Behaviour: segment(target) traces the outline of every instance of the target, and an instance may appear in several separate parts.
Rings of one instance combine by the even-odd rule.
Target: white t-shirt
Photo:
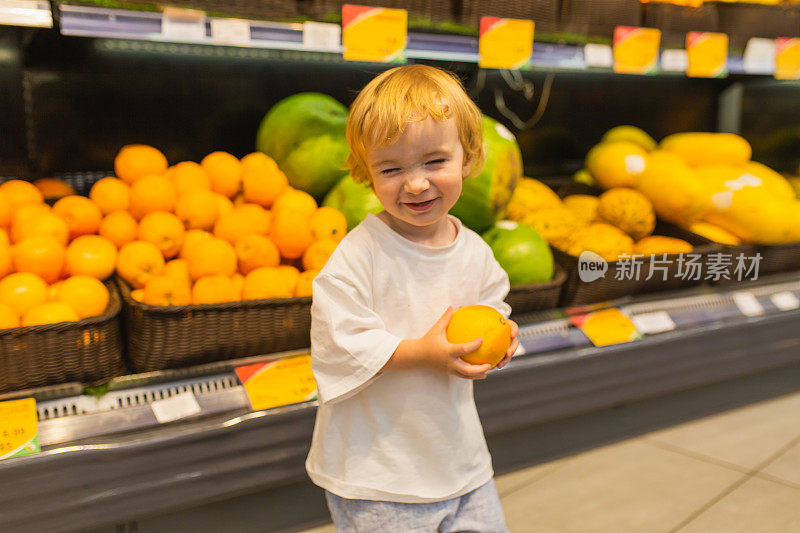
[[[415,243],[397,234],[375,215],[371,215],[344,238],[314,281],[311,334],[312,365],[320,400],[312,442],[306,466],[310,478],[318,485],[342,497],[411,503],[439,501],[463,495],[490,480],[493,475],[490,457],[475,406],[472,381],[427,369],[416,369],[378,374],[403,339],[423,337],[451,304],[455,309],[472,304],[490,305],[507,317],[511,308],[503,301],[509,289],[508,278],[480,237],[451,216],[459,231],[453,243],[443,247],[432,247]]]

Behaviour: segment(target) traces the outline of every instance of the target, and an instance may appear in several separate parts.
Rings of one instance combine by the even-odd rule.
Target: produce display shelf
[[[305,477],[303,465],[312,433],[316,402],[311,401],[253,413],[232,370],[240,364],[292,355],[303,351],[209,364],[199,367],[116,378],[102,397],[56,396],[52,388],[43,390],[38,404],[43,453],[0,462],[0,483],[17,487],[0,495],[0,513],[4,531],[64,531],[108,525],[295,481]],[[800,310],[785,303],[800,296],[800,275],[793,273],[742,285],[687,290],[654,298],[635,297],[614,303],[631,317],[665,312],[674,319],[675,329],[626,344],[595,348],[565,323],[566,315],[560,310],[520,316],[522,344],[527,354],[515,358],[508,367],[475,384],[476,403],[487,434],[494,435],[532,424],[557,419],[800,362]],[[148,402],[191,390],[203,411],[196,417],[159,425]],[[558,337],[574,339],[558,349],[546,348],[541,339]],[[751,308],[737,303],[743,293],[749,296]],[[759,314],[753,312],[752,299],[760,303]],[[64,386],[66,395],[76,389]]]
[[[50,2],[46,0],[0,0],[0,24],[18,26],[51,28],[53,25],[53,20]]]
[[[223,45],[232,43],[218,40],[212,34],[212,23],[219,18],[205,17],[204,37],[191,37],[162,34],[163,13],[126,10],[67,4],[61,3],[59,7],[61,34],[75,36],[168,42],[190,44]],[[591,50],[582,45],[535,42],[530,63],[531,68],[599,71],[610,72],[612,64],[611,46],[590,44]],[[304,52],[325,52],[333,59],[341,58],[342,48],[340,44],[321,47],[303,44],[303,24],[248,20],[241,22],[249,26],[249,35],[241,36],[235,45],[239,47]],[[406,54],[407,59],[477,63],[479,58],[477,37],[409,32]],[[741,55],[729,55],[728,72],[732,74],[772,74],[772,65],[748,65]],[[662,50],[660,75],[681,75],[685,69],[685,57],[676,65],[666,57],[675,57],[675,50]]]

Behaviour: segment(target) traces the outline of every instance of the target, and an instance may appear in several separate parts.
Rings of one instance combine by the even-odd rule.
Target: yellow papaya
[[[563,199],[563,205],[572,211],[575,216],[587,223],[594,222],[598,220],[597,212],[600,200],[597,196],[578,194],[568,196]]]
[[[641,239],[652,233],[655,227],[656,219],[652,203],[641,193],[631,188],[613,188],[600,195],[597,213],[600,219],[619,228],[636,240]]]
[[[794,188],[789,181],[777,172],[763,164],[754,161],[750,161],[744,165],[744,172],[754,175],[761,180],[763,187],[773,194],[780,198],[788,201],[796,199],[796,194]]]
[[[637,127],[629,125],[621,125],[612,128],[605,133],[601,139],[601,142],[624,141],[630,141],[640,146],[647,151],[653,151],[657,146],[656,141],[648,134],[643,130]]]
[[[635,188],[649,199],[658,217],[676,224],[688,223],[700,219],[710,208],[709,190],[696,173],[678,156],[671,152],[663,150],[657,150],[648,154],[645,170],[636,179]]]
[[[627,141],[615,141],[613,142],[602,142],[592,148],[587,155],[585,163],[586,168],[602,189],[609,189],[615,187],[630,187],[634,185],[635,179],[645,168],[645,159],[647,152],[637,144]]]
[[[512,195],[509,203],[506,207],[506,218],[519,222],[528,213],[542,209],[560,207],[561,201],[557,194],[546,185],[539,181],[532,178],[522,177],[518,183]]]
[[[571,210],[561,206],[562,207],[550,208],[528,213],[522,218],[521,223],[531,227],[536,231],[550,244],[558,248],[563,249],[571,234],[577,229],[585,225],[585,222],[578,218]]]
[[[619,256],[632,256],[634,243],[633,239],[617,227],[604,223],[594,223],[577,229],[571,236],[569,244],[565,250],[568,254],[578,257],[583,251],[591,251],[598,254],[607,261],[616,261]]]
[[[654,235],[643,238],[634,244],[634,253],[646,256],[655,255],[688,253],[693,250],[693,246],[688,242],[684,240],[671,237]]]
[[[698,221],[690,224],[686,227],[689,231],[717,243],[735,246],[741,244],[741,239],[735,235],[721,227],[711,223],[702,221]]]
[[[797,216],[797,203],[781,200],[762,188],[754,187],[746,187],[733,191],[729,190],[716,193],[712,196],[713,209],[706,214],[704,221],[720,226],[738,237],[744,242],[767,245],[789,242],[793,239]]]
[[[748,141],[738,135],[727,133],[689,132],[670,135],[662,140],[660,144],[661,149],[670,151],[681,157],[686,163],[692,166],[719,164],[727,164],[736,165],[743,164],[749,161],[752,155],[752,149]]]

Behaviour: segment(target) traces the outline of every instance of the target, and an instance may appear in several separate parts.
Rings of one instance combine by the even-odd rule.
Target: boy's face
[[[446,215],[461,195],[463,177],[469,174],[471,165],[464,158],[455,120],[451,118],[440,122],[428,116],[425,120],[408,124],[396,142],[391,145],[370,149],[366,156],[376,195],[385,209],[400,229],[406,228],[411,232],[428,227],[433,230],[439,225],[446,224]]]

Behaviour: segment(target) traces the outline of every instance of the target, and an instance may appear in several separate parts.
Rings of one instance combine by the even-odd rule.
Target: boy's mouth
[[[436,199],[432,199],[424,202],[409,202],[405,203],[406,206],[415,211],[423,211],[429,208],[433,203]]]

